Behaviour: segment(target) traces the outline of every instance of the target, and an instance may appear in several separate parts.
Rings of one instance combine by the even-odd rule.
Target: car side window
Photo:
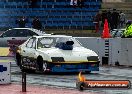
[[[36,47],[36,43],[35,38],[32,38],[27,42],[26,47],[31,48],[35,48]]]
[[[34,38],[30,39],[26,45],[26,47],[31,48],[32,48],[32,44],[34,40],[32,39]]]
[[[11,30],[9,30],[2,34],[1,36],[4,37],[17,37],[16,34],[17,30],[13,29]]]
[[[29,30],[28,31],[30,35],[31,36],[36,35],[37,36],[39,35],[34,32]]]
[[[30,36],[29,32],[25,29],[19,29],[17,33],[17,36],[20,37],[25,37]]]
[[[35,48],[36,46],[36,42],[34,38],[32,45],[32,48]]]

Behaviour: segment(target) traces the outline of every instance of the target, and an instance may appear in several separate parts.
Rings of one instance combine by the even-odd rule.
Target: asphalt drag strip
[[[78,78],[78,73],[64,73],[59,74],[53,73],[49,74],[35,73],[27,73],[27,84],[31,85],[44,86],[54,87],[59,88],[63,88],[76,89],[76,82]],[[89,74],[84,74],[87,79],[90,80],[130,80],[132,83],[132,69],[130,68],[126,68],[110,67],[102,67],[101,65],[99,72],[93,72]],[[19,84],[21,84],[21,78],[22,80],[21,72],[20,68],[17,66],[14,59],[10,57],[0,57],[0,61],[5,60],[8,62],[11,62],[11,79],[12,83]],[[97,89],[87,90],[83,92],[102,94],[132,94],[132,88],[127,90],[123,90],[115,89],[116,90]]]

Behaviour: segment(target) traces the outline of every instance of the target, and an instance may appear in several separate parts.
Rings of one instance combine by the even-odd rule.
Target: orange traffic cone
[[[101,37],[104,38],[110,38],[111,36],[109,32],[109,28],[107,19],[105,19],[104,27],[103,32]]]

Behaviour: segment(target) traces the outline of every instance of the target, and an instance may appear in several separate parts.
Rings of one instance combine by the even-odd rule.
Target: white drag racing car
[[[28,39],[26,42],[19,46],[17,51],[16,56],[17,65],[21,68],[22,66],[26,69],[27,69],[46,72],[46,71],[55,72],[73,72],[86,71],[90,72],[91,71],[99,71],[99,58],[97,54],[93,51],[89,49],[87,49],[81,46],[81,44],[71,36],[61,35],[54,35],[46,34],[48,35],[40,36],[34,36]]]

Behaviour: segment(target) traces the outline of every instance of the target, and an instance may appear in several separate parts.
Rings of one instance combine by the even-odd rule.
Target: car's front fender
[[[42,57],[44,61],[52,62],[51,57],[45,53],[44,53],[40,51],[36,51],[35,55],[36,53],[36,57],[34,58],[36,58],[40,56]]]

